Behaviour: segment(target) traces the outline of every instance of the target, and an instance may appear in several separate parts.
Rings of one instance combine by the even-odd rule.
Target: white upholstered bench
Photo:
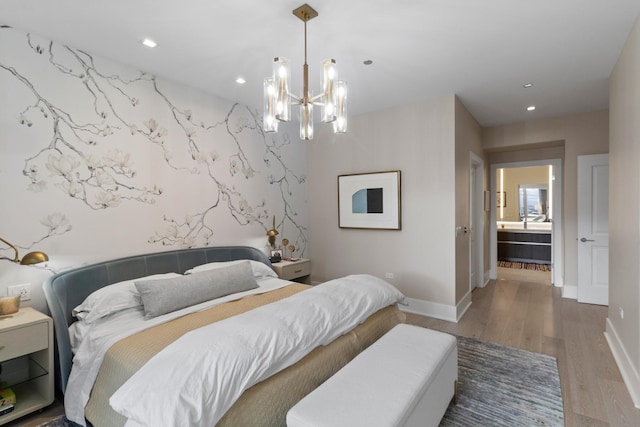
[[[458,372],[456,339],[452,335],[412,325],[399,324],[364,351],[319,387],[296,404],[287,414],[287,427],[353,427],[438,426],[451,400],[455,397]]]

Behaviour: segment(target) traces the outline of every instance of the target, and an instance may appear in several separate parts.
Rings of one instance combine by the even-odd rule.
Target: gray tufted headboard
[[[103,262],[59,273],[47,279],[43,285],[44,295],[54,323],[56,355],[55,365],[56,387],[64,395],[72,363],[72,355],[68,328],[76,320],[71,315],[72,309],[81,303],[90,294],[96,290],[110,284],[155,274],[174,272],[182,274],[187,270],[204,263],[246,259],[260,261],[271,267],[269,260],[265,254],[256,248],[241,246],[226,246],[179,250],[132,256]]]

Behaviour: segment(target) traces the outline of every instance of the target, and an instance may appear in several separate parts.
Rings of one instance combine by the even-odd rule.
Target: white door
[[[609,177],[608,154],[596,155],[578,156],[578,298],[578,302],[604,305],[608,305],[608,264],[609,251],[608,244],[608,203]]]

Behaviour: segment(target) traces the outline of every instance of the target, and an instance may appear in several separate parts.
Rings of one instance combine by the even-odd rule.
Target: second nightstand
[[[311,284],[310,276],[311,272],[311,261],[308,259],[302,259],[302,258],[294,261],[286,260],[272,264],[273,269],[281,279],[295,281],[308,284]]]

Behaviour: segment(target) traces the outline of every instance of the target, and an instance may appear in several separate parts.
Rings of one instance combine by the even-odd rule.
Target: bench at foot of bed
[[[458,372],[456,339],[452,335],[412,325],[401,324],[396,326],[319,387],[300,401],[287,414],[287,427],[333,427],[346,426],[353,427],[438,426],[449,404],[455,397]]]

